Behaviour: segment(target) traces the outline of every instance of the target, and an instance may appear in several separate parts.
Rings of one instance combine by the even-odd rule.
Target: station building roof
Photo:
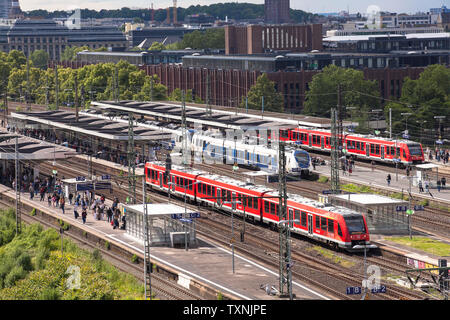
[[[18,160],[40,160],[44,161],[49,160],[59,160],[68,158],[77,155],[76,151],[70,148],[53,144],[28,137],[8,132],[3,129],[0,129],[0,160],[15,160],[16,158],[15,153],[16,137],[18,137],[18,141],[17,145],[18,149]]]
[[[246,113],[217,109],[211,109],[211,114],[203,107],[186,105],[186,122],[198,123],[224,129],[228,128],[232,129],[265,128],[273,128],[278,127],[285,128],[303,126],[330,128],[330,120],[328,119],[305,116],[300,117],[296,116],[297,119],[288,119],[286,114],[278,114],[278,116],[272,112],[268,115]],[[182,109],[181,105],[171,103],[159,102],[142,102],[125,100],[117,102],[109,101],[91,102],[91,106],[105,111],[114,112],[132,113],[144,116],[160,117],[177,121],[181,121]]]
[[[128,123],[113,121],[90,116],[80,113],[76,123],[76,113],[64,111],[45,111],[43,112],[31,112],[11,113],[11,117],[17,121],[24,121],[28,124],[39,124],[40,128],[56,128],[76,132],[103,139],[111,140],[128,141]],[[171,135],[167,133],[135,125],[133,128],[134,136],[134,140],[144,142],[166,140],[170,139]]]

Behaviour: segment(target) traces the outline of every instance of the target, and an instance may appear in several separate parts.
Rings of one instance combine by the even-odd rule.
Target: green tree
[[[89,50],[89,47],[87,46],[83,46],[81,47],[66,47],[62,54],[61,55],[61,61],[75,61],[77,56],[77,53],[82,51],[85,50]]]
[[[401,96],[398,102],[391,102],[385,106],[385,114],[388,119],[389,109],[392,109],[393,132],[398,134],[406,129],[406,119],[400,113],[411,113],[407,120],[409,134],[413,139],[417,139],[423,136],[423,129],[439,128],[439,124],[438,120],[434,119],[434,116],[445,116],[446,121],[443,122],[443,126],[448,126],[450,119],[450,69],[442,65],[430,65],[421,73],[418,79],[413,80],[408,77],[404,79]]]
[[[380,103],[378,86],[376,80],[365,80],[363,72],[349,68],[343,68],[333,65],[329,65],[319,73],[313,76],[306,94],[304,109],[304,114],[330,118],[330,108],[336,108],[338,104],[338,84],[341,91],[341,99],[340,103],[344,112],[343,118],[349,117],[351,113],[346,110],[347,106],[357,109],[353,114],[353,120],[360,122],[360,128],[364,127],[364,123],[367,122],[370,110],[378,108]]]
[[[151,46],[150,46],[148,50],[151,51],[156,51],[165,50],[166,48],[166,46],[159,42],[155,42],[157,41],[153,42]]]
[[[15,50],[13,50],[9,52],[8,56],[7,61],[10,65],[11,69],[16,68],[20,69],[21,68],[25,66],[26,66],[26,60],[27,60],[23,52],[21,51]]]
[[[48,64],[49,54],[44,50],[37,50],[32,53],[30,58],[34,66],[41,69],[46,69]]]
[[[264,110],[267,111],[279,112],[283,112],[284,106],[284,102],[283,95],[276,91],[274,82],[269,80],[267,75],[268,74],[264,73],[258,77],[256,82],[251,88],[248,93],[248,108],[253,109],[262,110],[262,97],[264,97]],[[243,98],[241,103],[241,107],[245,109],[245,98]]]

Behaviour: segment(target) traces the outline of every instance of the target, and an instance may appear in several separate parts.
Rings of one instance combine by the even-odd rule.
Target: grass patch
[[[328,183],[329,179],[329,178],[325,176],[321,176],[317,181],[321,183]]]
[[[435,240],[425,237],[414,237],[411,239],[408,237],[386,237],[387,240],[395,242],[404,245],[417,249],[421,250],[428,253],[439,256],[450,256],[450,244],[448,244]]]
[[[315,251],[317,252],[324,257],[330,260],[334,263],[338,264],[346,268],[350,268],[356,265],[356,264],[352,261],[347,260],[340,256],[336,255],[336,253],[330,250],[324,248],[320,246],[313,246],[313,247],[306,250],[311,251]]]

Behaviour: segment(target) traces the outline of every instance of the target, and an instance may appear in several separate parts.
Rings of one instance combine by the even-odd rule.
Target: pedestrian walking
[[[441,183],[442,189],[445,189],[446,185],[446,178],[444,177],[441,178]]]
[[[438,179],[437,182],[437,189],[439,193],[441,189],[441,180]]]
[[[82,209],[82,215],[81,213],[83,224],[87,223],[86,222],[87,212],[87,210],[86,206],[83,206]]]
[[[391,176],[389,173],[387,176],[387,183],[389,187],[390,185],[391,180]]]
[[[428,194],[429,190],[429,185],[428,181],[425,181],[425,190]]]
[[[420,179],[418,184],[419,186],[419,193],[420,193],[424,192],[423,185],[421,180]]]
[[[79,216],[78,212],[79,204],[80,203],[76,202],[75,201],[73,210],[74,212],[74,216],[76,220]]]
[[[65,214],[65,200],[64,196],[61,196],[61,197],[59,201],[59,205],[61,209],[63,214]]]
[[[72,205],[73,194],[71,193],[70,192],[68,197],[69,201],[69,204]]]
[[[34,196],[34,189],[31,183],[30,184],[29,188],[30,200],[33,200]]]
[[[107,219],[108,223],[111,223],[112,222],[113,212],[111,208],[108,208],[107,213]]]

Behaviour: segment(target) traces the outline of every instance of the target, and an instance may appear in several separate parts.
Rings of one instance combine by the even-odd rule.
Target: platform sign
[[[372,288],[371,291],[371,292],[375,294],[378,293],[386,293],[386,286],[382,285],[380,285],[380,286]]]
[[[361,287],[347,287],[346,290],[346,294],[349,295],[354,295],[361,294],[362,292],[362,291]]]
[[[95,185],[95,189],[98,190],[105,190],[112,189],[111,183],[109,182],[96,182]]]
[[[424,209],[423,205],[415,205],[414,207],[414,211],[424,211]]]
[[[194,212],[190,213],[190,218],[192,219],[196,218],[200,218],[200,213],[198,212]]]
[[[405,133],[405,134],[402,135],[403,138],[408,139],[410,138],[410,135]]]
[[[182,219],[183,218],[183,214],[171,214],[171,218],[174,219]]]
[[[443,144],[443,141],[439,139],[440,140],[436,140],[436,144]]]
[[[188,223],[192,223],[192,219],[182,218],[178,220],[180,220],[180,221]]]
[[[111,178],[111,176],[109,175],[102,175],[101,178],[103,180],[110,180]]]
[[[77,181],[84,181],[87,179],[83,176],[79,176],[74,179]]]
[[[408,207],[406,206],[396,206],[396,211],[399,212],[403,212],[408,210]]]

